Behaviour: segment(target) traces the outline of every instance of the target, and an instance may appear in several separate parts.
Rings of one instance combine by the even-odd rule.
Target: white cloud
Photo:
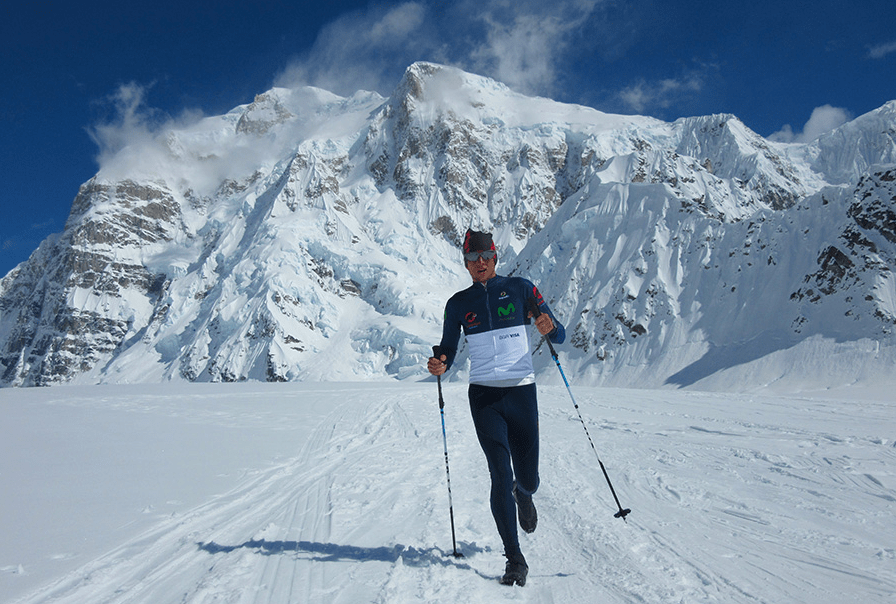
[[[374,90],[388,96],[407,66],[417,61],[426,60],[447,64],[496,79],[523,93],[547,95],[555,92],[559,63],[571,59],[571,41],[577,34],[584,34],[589,20],[607,0],[562,0],[554,3],[532,0],[461,0],[449,3],[435,0],[417,0],[387,8],[377,6],[343,15],[323,28],[309,50],[293,59],[276,79],[275,84],[284,87],[312,85],[343,95],[349,95],[360,89]]]
[[[295,58],[276,78],[275,85],[290,88],[302,85],[313,85],[341,95],[349,95],[361,89],[372,90],[387,94],[396,83],[395,70],[402,69],[419,58],[415,54],[427,54],[433,51],[435,36],[431,34],[425,4],[418,2],[408,2],[391,8],[374,7],[367,11],[356,11],[343,15],[323,28],[309,51]]]
[[[511,87],[524,92],[533,92],[549,89],[555,80],[555,53],[560,50],[559,46],[552,43],[560,33],[562,27],[553,19],[544,21],[532,15],[520,15],[510,24],[499,23],[487,18],[488,28],[486,42],[474,51],[471,58],[485,71],[493,71],[493,76]]]
[[[884,57],[889,54],[896,52],[896,41],[880,44],[869,48],[868,57],[874,59],[879,59]]]
[[[642,113],[652,101],[652,96],[645,82],[639,82],[623,90],[619,93],[619,97],[625,107],[636,113]]]
[[[703,82],[704,78],[700,72],[695,71],[678,78],[667,78],[651,82],[641,80],[619,92],[618,97],[624,107],[635,113],[642,113],[649,109],[669,107],[683,97],[700,92],[704,86]]]
[[[145,98],[148,87],[132,82],[121,87],[106,99],[113,107],[114,114],[111,120],[99,123],[88,128],[89,135],[99,148],[98,164],[102,165],[110,158],[129,145],[152,140],[154,125],[159,115],[145,105]]]
[[[477,45],[466,59],[471,62],[473,70],[490,76],[521,92],[531,94],[549,94],[553,92],[558,78],[558,68],[564,60],[569,60],[571,41],[577,32],[581,32],[603,2],[599,0],[568,0],[564,2],[514,2],[510,11],[507,4],[498,2],[486,9],[478,8],[478,12],[471,12],[469,17],[482,23],[485,28],[484,41]]]
[[[852,119],[851,115],[846,109],[834,107],[828,104],[814,109],[809,119],[804,126],[802,132],[795,133],[789,124],[783,126],[781,130],[769,136],[769,140],[792,143],[809,143],[826,133],[831,131]]]
[[[383,45],[398,44],[411,36],[422,26],[425,13],[425,9],[422,4],[410,2],[399,6],[389,11],[375,23],[370,31],[369,38],[372,43]]]

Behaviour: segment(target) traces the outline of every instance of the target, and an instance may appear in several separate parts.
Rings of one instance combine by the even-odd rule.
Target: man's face
[[[474,282],[483,283],[496,276],[496,269],[497,259],[494,252],[480,252],[477,259],[472,261],[468,260],[465,261],[467,270],[468,270]],[[485,256],[492,256],[486,260]]]

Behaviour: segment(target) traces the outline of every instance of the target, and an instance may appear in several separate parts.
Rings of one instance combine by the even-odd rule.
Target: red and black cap
[[[463,249],[465,254],[473,252],[484,251],[495,251],[496,249],[491,233],[479,232],[480,231],[467,230],[464,240]]]

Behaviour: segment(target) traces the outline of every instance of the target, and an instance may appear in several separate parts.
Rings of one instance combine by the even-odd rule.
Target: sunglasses
[[[496,257],[496,250],[487,250],[485,251],[479,251],[467,253],[464,254],[464,257],[467,262],[474,262],[479,260],[480,258],[486,261],[490,261]]]

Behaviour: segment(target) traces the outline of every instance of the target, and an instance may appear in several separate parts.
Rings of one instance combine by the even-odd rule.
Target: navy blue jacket
[[[484,284],[476,283],[452,296],[446,305],[441,344],[442,352],[447,358],[446,364],[450,368],[457,354],[460,332],[464,333],[469,346],[471,363],[470,382],[484,384],[534,379],[530,348],[526,325],[530,324],[527,301],[534,297],[542,313],[548,313],[556,327],[548,336],[553,343],[560,344],[565,340],[565,328],[555,317],[535,286],[525,278],[496,276]]]

